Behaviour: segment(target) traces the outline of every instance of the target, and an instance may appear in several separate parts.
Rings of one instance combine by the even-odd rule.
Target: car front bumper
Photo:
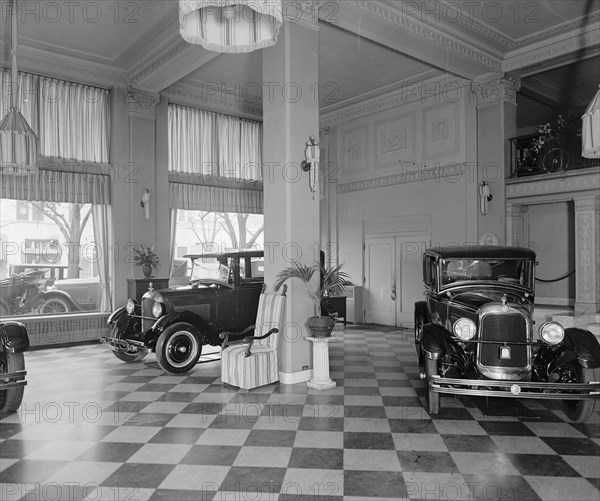
[[[600,398],[600,382],[578,383],[551,383],[537,382],[484,380],[445,378],[438,376],[430,376],[427,380],[427,385],[430,392],[459,395],[543,399],[581,400],[596,399]]]
[[[141,348],[147,348],[143,342],[134,340],[122,339],[107,336],[103,336],[98,339],[103,343],[107,345],[114,349],[123,353],[133,353],[137,352]]]
[[[27,385],[27,381],[25,379],[27,372],[26,370],[22,370],[11,373],[0,373],[0,391],[6,390],[8,389]]]

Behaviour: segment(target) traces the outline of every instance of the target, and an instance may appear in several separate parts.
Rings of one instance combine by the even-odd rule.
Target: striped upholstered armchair
[[[219,335],[223,340],[221,358],[221,379],[225,383],[245,389],[250,389],[279,381],[277,350],[286,297],[286,287],[281,294],[268,294],[264,292],[260,295],[255,325],[239,333],[224,332]],[[247,333],[254,331],[254,335],[245,336],[241,342],[229,342],[230,337],[239,339]]]

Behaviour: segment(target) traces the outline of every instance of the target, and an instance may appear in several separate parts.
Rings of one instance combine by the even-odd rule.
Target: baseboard
[[[279,380],[281,384],[289,384],[289,385],[301,383],[309,381],[312,377],[312,369],[293,372],[287,372],[279,371]]]
[[[109,313],[83,313],[75,314],[44,316],[40,315],[25,317],[15,317],[10,319],[24,324],[27,330],[31,347],[46,347],[68,345],[97,341],[99,337],[111,333],[106,323]]]

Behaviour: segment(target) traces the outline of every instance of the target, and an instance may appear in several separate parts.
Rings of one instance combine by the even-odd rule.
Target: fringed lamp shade
[[[37,172],[38,148],[38,138],[18,109],[11,108],[0,124],[0,173],[7,174],[32,174]]]
[[[201,45],[207,50],[226,53],[239,53],[250,52],[276,44],[278,33],[283,21],[282,16],[281,0],[180,0],[179,5],[180,34],[189,43]]]
[[[586,112],[582,117],[582,156],[588,158],[600,158],[600,85],[599,88],[591,102]]]
[[[11,107],[0,124],[0,174],[33,174],[37,172],[38,149],[38,138],[18,109],[18,78],[17,57],[18,35],[17,31],[18,23],[18,17],[17,0],[12,0],[11,5],[11,81],[13,88],[11,99]]]

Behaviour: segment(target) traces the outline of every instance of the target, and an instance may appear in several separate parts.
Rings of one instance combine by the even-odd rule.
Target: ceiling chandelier
[[[225,53],[242,53],[255,51],[275,44],[279,30],[283,22],[281,0],[179,0],[180,35],[189,43],[201,45],[207,50]]]
[[[33,174],[37,172],[38,149],[38,138],[21,113],[18,106],[19,90],[19,84],[17,64],[17,27],[18,21],[17,0],[12,0],[11,7],[12,19],[11,35],[12,39],[11,50],[11,104],[8,112],[0,124],[0,174]]]

